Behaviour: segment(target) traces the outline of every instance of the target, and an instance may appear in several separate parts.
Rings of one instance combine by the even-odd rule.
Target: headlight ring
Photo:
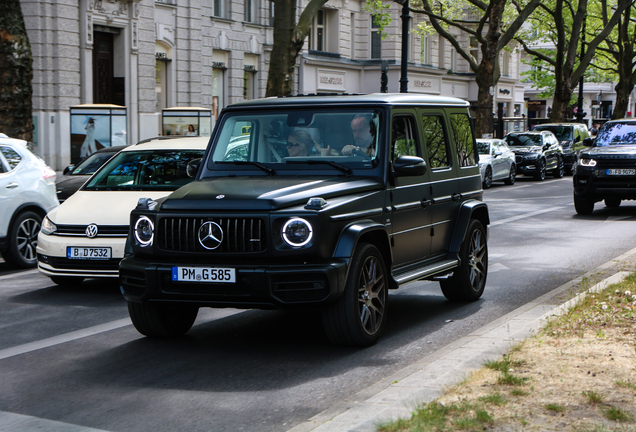
[[[138,220],[136,221],[134,229],[134,234],[135,238],[141,247],[147,247],[152,245],[154,236],[154,225],[152,221],[146,216],[140,216]]]
[[[581,166],[589,167],[593,167],[597,165],[597,161],[593,159],[586,158],[582,158],[579,162]]]
[[[311,224],[303,218],[292,218],[283,225],[282,234],[283,239],[289,246],[296,247],[302,247],[308,244],[311,240],[313,236],[313,230]]]

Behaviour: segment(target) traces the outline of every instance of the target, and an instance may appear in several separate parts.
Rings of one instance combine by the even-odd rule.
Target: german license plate
[[[235,268],[220,268],[198,267],[172,267],[172,280],[175,281],[194,282],[217,283],[235,283],[236,281]]]
[[[67,258],[72,259],[95,260],[101,260],[110,259],[112,256],[112,251],[110,247],[67,247]]]
[[[633,176],[636,175],[636,169],[607,169],[606,174],[609,175],[629,175]]]

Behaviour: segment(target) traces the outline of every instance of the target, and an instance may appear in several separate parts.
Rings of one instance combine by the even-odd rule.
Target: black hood
[[[60,203],[64,201],[79,189],[91,176],[89,175],[73,175],[71,176],[65,176],[60,180],[56,183],[56,187],[57,197]]]
[[[581,152],[580,157],[593,158],[616,159],[632,159],[636,158],[636,145],[616,145],[612,146],[602,146],[589,148]]]
[[[305,204],[309,198],[316,197],[328,198],[348,194],[362,193],[382,189],[383,185],[379,180],[367,178],[363,179],[336,177],[253,177],[233,177],[211,178],[195,181],[179,189],[166,198],[161,204],[161,210],[274,210],[297,205]]]

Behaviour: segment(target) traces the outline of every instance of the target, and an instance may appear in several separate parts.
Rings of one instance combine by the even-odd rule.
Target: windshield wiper
[[[349,176],[353,174],[353,171],[349,167],[336,163],[332,161],[324,160],[313,160],[309,159],[307,160],[287,160],[286,163],[291,164],[307,164],[312,165],[321,164],[325,164],[337,169],[342,172],[346,175]]]
[[[252,165],[257,167],[261,169],[270,175],[275,175],[276,171],[273,169],[259,162],[253,161],[215,161],[215,164],[225,164],[248,165]]]

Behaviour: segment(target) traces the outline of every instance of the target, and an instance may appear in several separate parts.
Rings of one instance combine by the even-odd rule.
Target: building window
[[[421,51],[420,62],[421,64],[430,65],[432,64],[431,59],[430,36],[426,35],[421,37]]]
[[[214,10],[213,12],[215,17],[223,18],[227,18],[229,14],[228,0],[214,0],[213,4]]]
[[[444,69],[446,64],[445,59],[445,40],[440,34],[438,37],[438,68],[443,69]]]
[[[350,58],[353,59],[355,58],[355,42],[356,44],[355,32],[356,28],[355,23],[355,14],[351,12],[350,17],[350,39],[351,43],[350,50]]]
[[[269,26],[274,26],[274,22],[275,6],[273,1],[270,1],[269,4]]]
[[[220,111],[225,105],[224,91],[225,87],[224,79],[225,69],[225,64],[222,62],[214,62],[214,67],[212,73],[212,113],[218,120],[218,115]]]
[[[505,50],[502,54],[501,75],[504,76],[509,77],[510,75],[510,53],[506,51]]]
[[[155,53],[155,67],[156,71],[155,76],[156,83],[155,87],[156,93],[156,112],[160,112],[164,109],[170,107],[170,86],[169,84],[170,78],[171,50],[169,46],[161,42],[156,42]]]
[[[309,49],[313,50],[322,51],[326,50],[325,46],[326,22],[326,14],[324,10],[318,10],[316,14],[313,19],[311,28],[309,34]]]
[[[477,38],[471,35],[470,40],[470,53],[477,63],[479,62],[479,46]]]
[[[457,72],[457,66],[456,62],[457,62],[456,50],[453,48],[451,48],[450,53],[450,71],[454,73]]]
[[[371,35],[371,59],[382,59],[381,53],[382,49],[381,43],[382,41],[381,37],[380,24],[376,22],[376,15],[372,16]]]
[[[255,84],[256,82],[255,75],[256,77],[256,72],[252,66],[245,66],[244,77],[243,96],[245,100],[251,100],[256,98]]]
[[[244,0],[244,22],[257,23],[257,0]]]

